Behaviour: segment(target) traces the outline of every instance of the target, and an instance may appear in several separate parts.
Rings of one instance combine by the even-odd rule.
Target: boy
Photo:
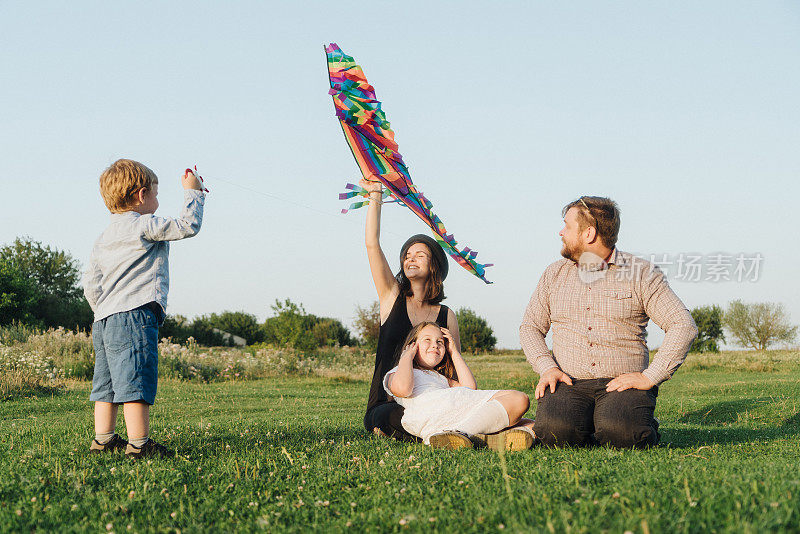
[[[179,219],[161,218],[153,215],[158,207],[158,178],[149,168],[133,160],[119,159],[103,172],[100,178],[100,193],[111,214],[111,222],[95,243],[83,281],[85,295],[94,312],[92,335],[96,359],[90,400],[95,402],[95,437],[90,447],[92,453],[112,452],[124,449],[126,456],[132,458],[152,456],[171,457],[175,452],[149,439],[149,408],[154,403],[157,387],[158,329],[165,317],[169,282],[168,263],[169,241],[193,237],[200,230],[203,214],[204,196],[198,179],[190,172],[183,176],[184,204]],[[122,404],[128,437],[127,442],[115,433],[118,404]]]

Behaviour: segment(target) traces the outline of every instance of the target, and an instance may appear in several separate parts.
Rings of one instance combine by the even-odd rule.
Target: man
[[[550,265],[543,274],[526,310],[520,329],[521,344],[528,361],[541,377],[534,391],[538,404],[534,429],[537,438],[546,446],[583,446],[595,444],[629,448],[654,446],[659,442],[658,423],[654,416],[658,386],[670,377],[683,362],[697,331],[691,315],[671,289],[659,267],[616,248],[620,219],[618,205],[608,198],[584,196],[563,207],[564,226],[560,233],[563,242],[562,259]],[[651,363],[646,342],[646,327],[650,318],[666,332],[664,341]],[[553,329],[552,356],[546,345],[545,335]]]

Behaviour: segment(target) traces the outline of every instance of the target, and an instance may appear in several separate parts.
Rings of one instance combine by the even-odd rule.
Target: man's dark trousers
[[[612,378],[596,379],[572,379],[573,386],[559,382],[554,393],[547,388],[543,397],[538,400],[534,432],[544,446],[573,446],[606,445],[621,448],[644,448],[657,445],[660,439],[657,420],[653,417],[659,386],[646,391],[631,389],[620,392],[606,392],[605,388]]]

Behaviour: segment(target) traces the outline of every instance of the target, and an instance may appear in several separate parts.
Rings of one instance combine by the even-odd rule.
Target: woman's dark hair
[[[443,281],[438,264],[434,257],[429,245],[423,242],[419,242],[428,249],[429,259],[429,275],[425,285],[423,297],[423,301],[428,304],[438,304],[446,298],[443,289]],[[410,281],[406,276],[403,270],[403,259],[401,259],[401,267],[395,277],[399,286],[399,298],[405,298],[413,295],[413,292]]]
[[[445,342],[445,355],[442,360],[433,370],[451,380],[458,380],[454,364],[448,346],[446,339]],[[433,326],[439,329],[441,328],[437,323],[424,321],[412,328],[404,342],[400,347],[400,353],[406,347],[416,341],[422,329],[428,326]],[[413,368],[423,369],[417,365],[416,356],[412,364]]]

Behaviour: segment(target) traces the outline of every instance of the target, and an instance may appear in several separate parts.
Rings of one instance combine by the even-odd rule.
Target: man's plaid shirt
[[[688,310],[672,290],[660,269],[649,262],[614,248],[606,271],[580,273],[576,262],[564,259],[551,264],[544,272],[526,310],[520,329],[521,345],[528,361],[540,375],[551,368],[558,367],[570,377],[579,379],[615,377],[625,373],[641,372],[656,385],[668,379],[683,362],[690,346],[697,334],[697,328]],[[650,318],[667,334],[651,364],[646,343],[646,327]],[[545,335],[553,329],[553,349],[551,354],[545,342]]]

